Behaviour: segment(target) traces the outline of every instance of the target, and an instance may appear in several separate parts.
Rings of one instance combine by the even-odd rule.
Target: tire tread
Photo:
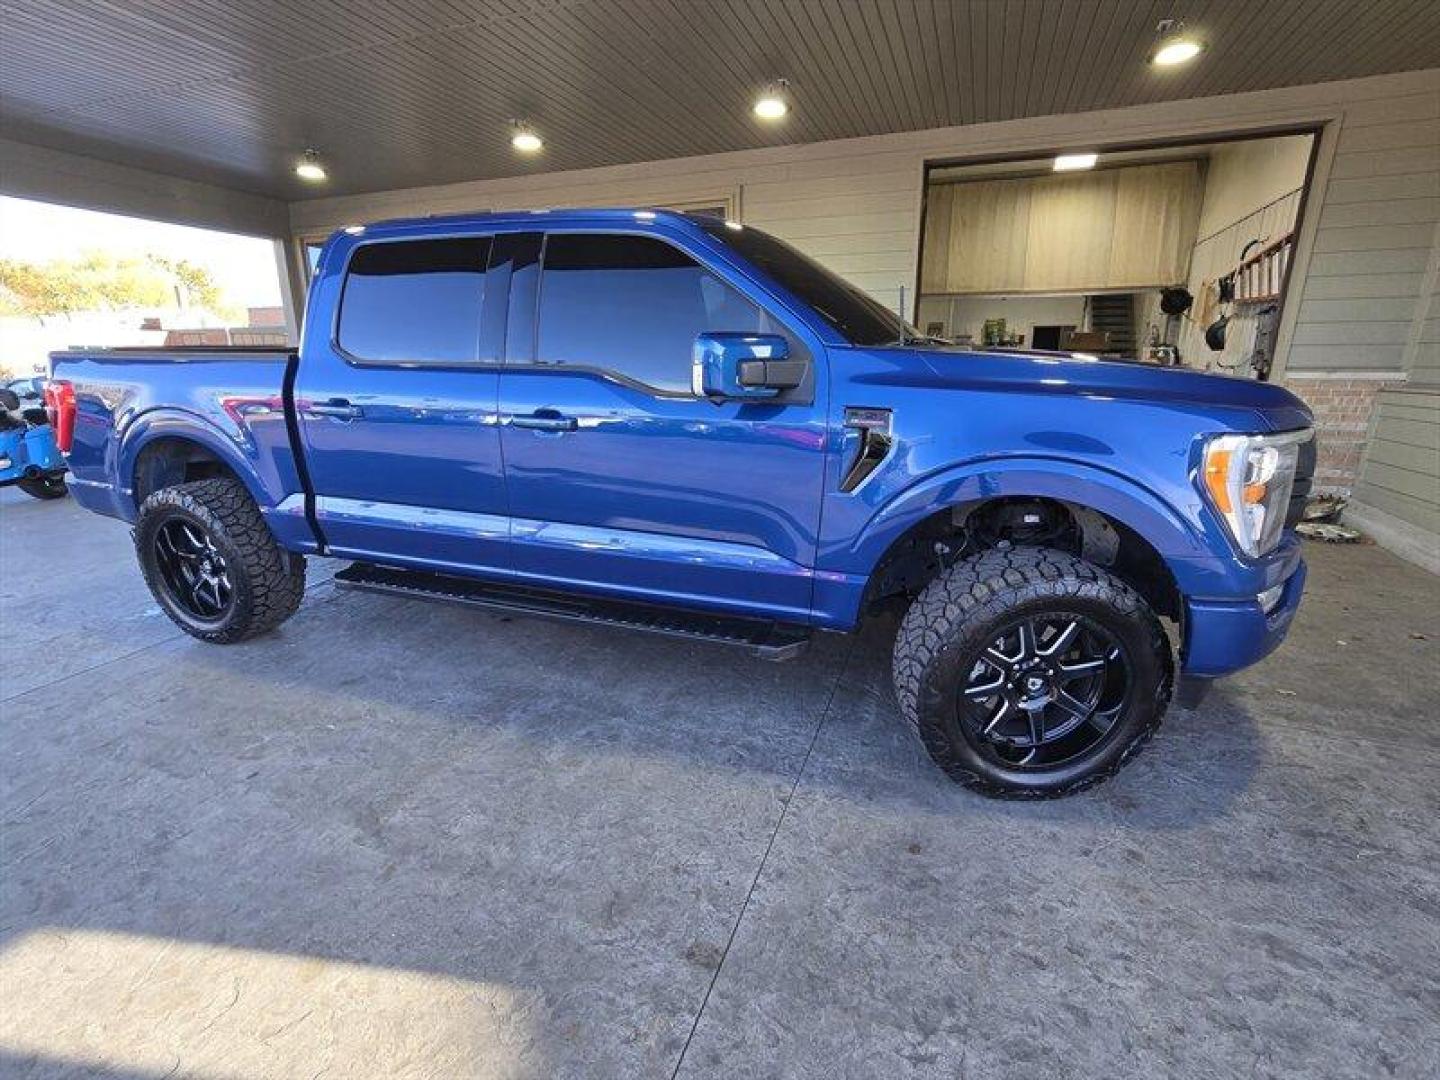
[[[146,499],[140,510],[141,517],[171,508],[178,508],[207,521],[212,531],[223,534],[239,551],[242,562],[240,569],[249,583],[250,604],[241,617],[209,631],[176,623],[197,638],[218,643],[235,643],[273,630],[296,612],[303,598],[305,585],[305,559],[279,548],[249,490],[234,478],[222,477],[189,482],[156,491]],[[159,593],[143,552],[139,552],[141,564],[153,593]]]
[[[1129,586],[1101,568],[1078,557],[1048,548],[1017,547],[991,550],[959,562],[930,581],[901,620],[893,651],[893,682],[903,718],[939,766],[955,781],[990,798],[1037,799],[1065,797],[1107,780],[1132,760],[1153,736],[1161,722],[1171,694],[1170,645],[1159,622],[1145,601]],[[957,761],[941,733],[922,721],[920,700],[926,672],[967,623],[1002,618],[1013,605],[1012,590],[1023,590],[1027,599],[1080,597],[1108,602],[1122,615],[1133,616],[1147,627],[1152,647],[1165,658],[1167,677],[1161,680],[1151,717],[1112,762],[1065,786],[1046,789],[1017,789],[986,779]]]

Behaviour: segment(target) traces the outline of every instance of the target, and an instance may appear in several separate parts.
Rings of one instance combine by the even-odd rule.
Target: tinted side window
[[[678,249],[654,238],[622,235],[551,234],[546,241],[539,307],[537,357],[539,363],[575,364],[609,370],[658,389],[690,393],[693,344],[698,333],[712,331],[777,332],[762,309]]]
[[[432,364],[473,363],[477,361],[484,279],[490,238],[466,238],[374,243],[358,248],[352,256],[345,280],[339,318],[338,341],[341,347],[361,362]]]

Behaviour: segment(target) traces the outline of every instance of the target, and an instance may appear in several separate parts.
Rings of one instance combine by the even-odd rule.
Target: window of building
[[[345,281],[338,328],[338,344],[359,362],[398,364],[474,364],[478,356],[483,285],[490,244],[489,237],[463,238],[372,243],[358,248],[351,258]]]

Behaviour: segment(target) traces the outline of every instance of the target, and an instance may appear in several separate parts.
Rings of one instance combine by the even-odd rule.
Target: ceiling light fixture
[[[314,182],[319,182],[327,179],[327,172],[320,162],[318,151],[312,148],[306,150],[296,165],[294,170],[297,176],[307,181]]]
[[[511,141],[512,147],[518,151],[529,154],[538,152],[544,146],[543,141],[530,124],[521,120],[511,120],[510,125],[512,130]]]
[[[1053,170],[1057,172],[1082,170],[1094,168],[1099,156],[1095,153],[1080,153],[1078,154],[1061,154],[1054,159]]]
[[[1151,64],[1165,67],[1179,65],[1195,58],[1203,50],[1204,45],[1192,35],[1185,34],[1184,23],[1178,20],[1167,19],[1161,21],[1156,27],[1157,45],[1151,56]]]
[[[758,118],[768,121],[776,121],[786,116],[790,109],[788,89],[788,81],[784,79],[776,79],[768,85],[754,104],[753,111]]]

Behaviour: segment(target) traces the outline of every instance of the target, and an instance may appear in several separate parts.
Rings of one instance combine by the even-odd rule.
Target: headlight
[[[1249,556],[1259,556],[1273,549],[1279,540],[1289,505],[1301,445],[1313,437],[1313,429],[1276,435],[1222,435],[1211,439],[1205,447],[1202,476],[1204,489],[1211,503],[1226,523],[1239,548]]]

